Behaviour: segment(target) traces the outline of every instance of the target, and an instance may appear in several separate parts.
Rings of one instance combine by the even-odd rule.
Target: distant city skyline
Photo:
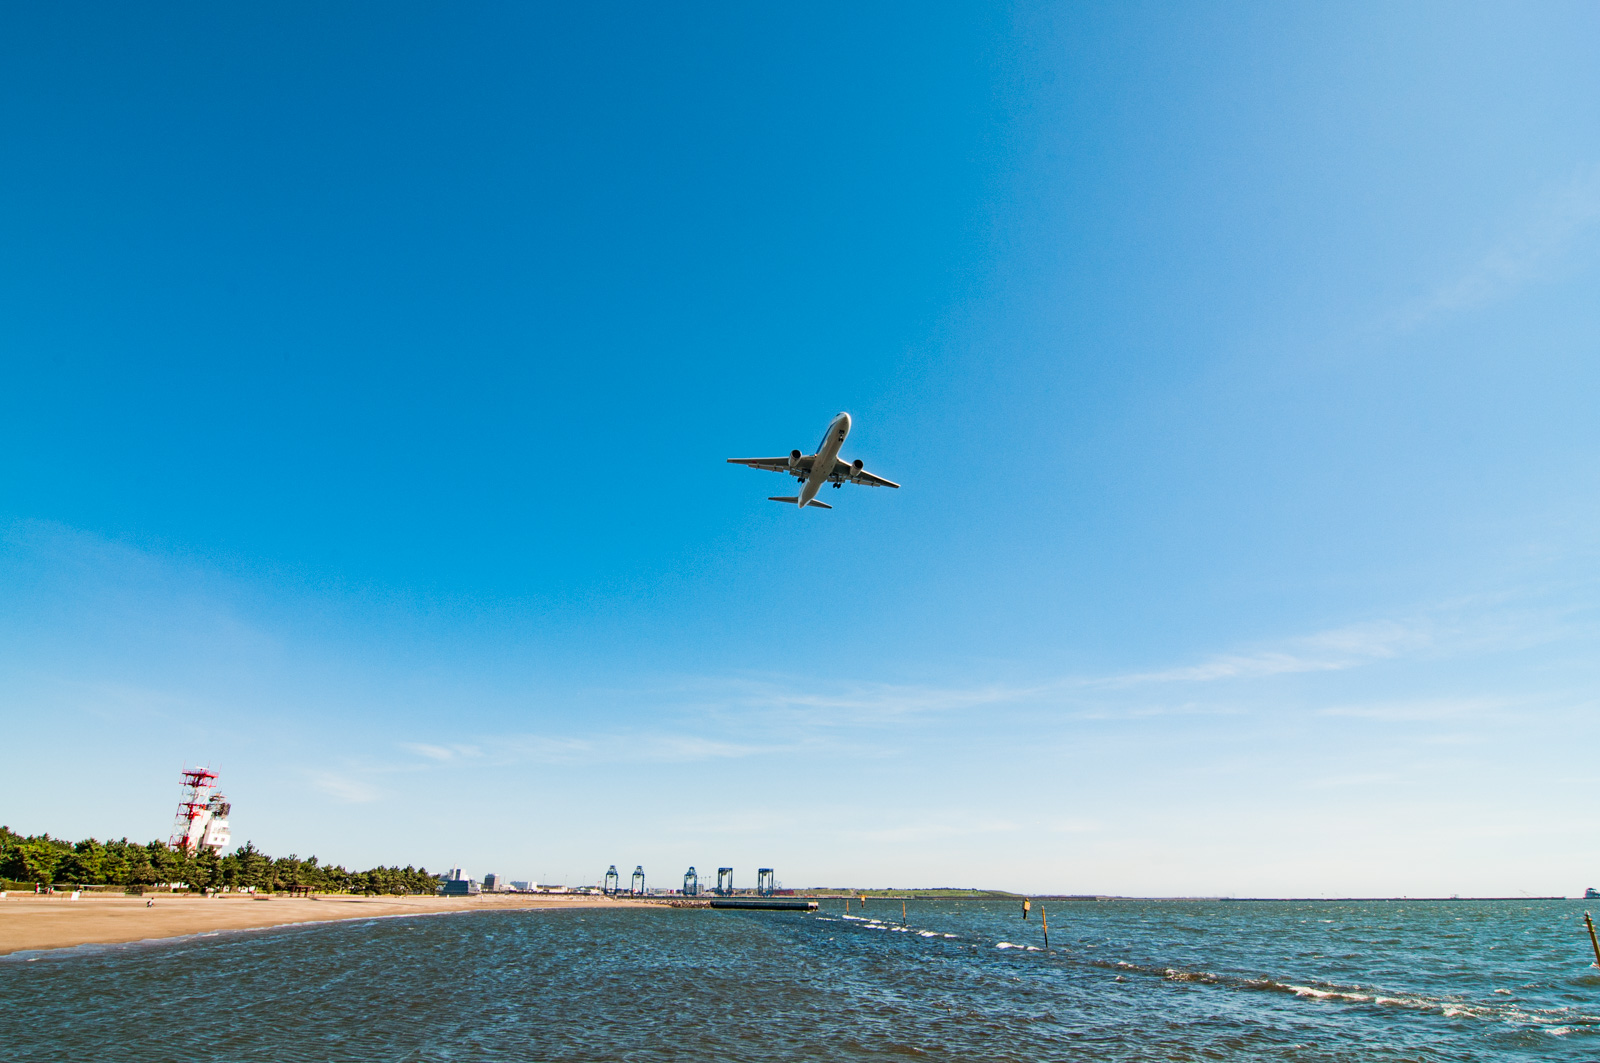
[[[674,882],[689,867],[776,868],[788,885],[970,886],[1042,893],[1271,896],[1579,894],[1599,882],[1600,631],[1600,11],[1590,5],[963,5],[587,12],[492,4],[478,9],[14,10],[2,16],[5,169],[0,175],[0,716],[9,752],[0,822],[25,833],[166,838],[181,766],[218,770],[235,842],[362,867],[398,863],[595,883],[611,863]],[[845,454],[903,487],[827,491],[831,512],[773,504],[782,478],[724,463],[806,447],[839,410],[854,418]]]

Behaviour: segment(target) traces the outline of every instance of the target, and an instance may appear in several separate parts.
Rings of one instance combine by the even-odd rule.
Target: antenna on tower
[[[180,774],[182,787],[169,844],[173,850],[188,855],[196,854],[203,847],[220,854],[227,847],[230,839],[228,817],[232,806],[215,786],[217,774],[207,768],[185,769]]]

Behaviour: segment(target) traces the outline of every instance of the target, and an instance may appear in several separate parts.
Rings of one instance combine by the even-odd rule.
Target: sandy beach
[[[145,897],[87,893],[72,901],[69,894],[41,895],[13,892],[0,902],[0,955],[21,951],[166,938],[215,931],[271,927],[288,924],[493,909],[515,910],[613,907],[650,903],[588,895],[481,895],[472,897],[320,895],[294,898],[228,894],[211,897],[151,893]]]

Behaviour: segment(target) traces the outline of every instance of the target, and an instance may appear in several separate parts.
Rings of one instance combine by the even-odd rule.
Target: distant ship
[[[1592,887],[1585,890],[1585,899],[1600,899],[1600,891],[1598,891]]]

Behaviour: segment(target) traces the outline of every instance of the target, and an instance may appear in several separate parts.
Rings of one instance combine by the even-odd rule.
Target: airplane
[[[770,496],[769,500],[795,504],[802,509],[808,506],[829,509],[834,507],[815,498],[824,483],[831,482],[836,489],[848,482],[872,486],[884,486],[897,489],[900,485],[865,471],[861,460],[846,462],[838,459],[837,455],[851,428],[851,419],[848,413],[841,412],[830,423],[814,455],[805,455],[797,448],[786,457],[764,458],[727,459],[729,463],[745,465],[752,468],[789,473],[802,482],[798,496]]]

